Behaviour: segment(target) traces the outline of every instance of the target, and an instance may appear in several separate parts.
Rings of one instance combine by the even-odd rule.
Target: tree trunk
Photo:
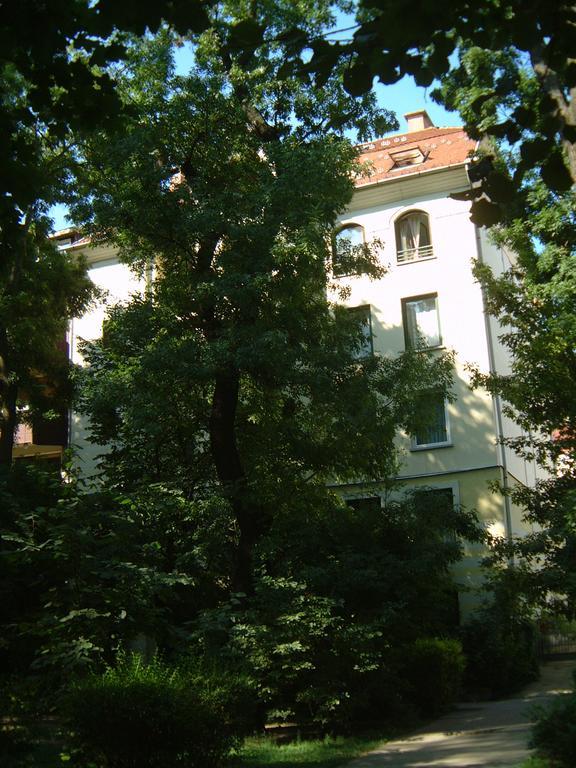
[[[8,347],[8,335],[5,327],[0,326],[0,466],[11,467],[15,431],[16,427],[16,417],[17,385],[10,382],[7,357]]]
[[[232,577],[232,592],[253,593],[253,570],[254,548],[257,541],[262,532],[262,518],[260,506],[249,498],[246,476],[239,453],[236,439],[235,424],[239,393],[240,377],[237,370],[232,369],[216,376],[210,419],[210,434],[211,450],[217,474],[234,513],[239,529],[239,538]]]
[[[5,384],[3,387],[0,382],[0,387],[2,391],[1,402],[0,431],[0,467],[4,467],[8,468],[11,466],[15,433],[17,422],[17,414],[16,410],[17,396],[17,384]]]
[[[549,97],[554,105],[554,115],[560,120],[560,130],[562,146],[565,152],[567,166],[573,182],[576,183],[576,146],[573,140],[573,135],[576,128],[576,86],[570,89],[568,99],[566,96],[557,73],[549,66],[544,53],[543,44],[530,51],[531,64],[542,88]],[[574,66],[576,59],[567,59],[568,64]]]

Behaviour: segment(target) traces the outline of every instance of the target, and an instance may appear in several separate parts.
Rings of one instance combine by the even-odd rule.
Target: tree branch
[[[554,112],[555,116],[559,118],[561,124],[560,131],[562,146],[566,153],[568,164],[568,168],[574,183],[576,183],[576,147],[573,141],[569,140],[566,136],[565,127],[576,128],[576,88],[570,89],[570,100],[566,97],[557,73],[549,67],[544,54],[544,47],[540,45],[530,51],[530,58],[533,69],[544,91],[552,100],[556,108]],[[567,63],[574,63],[576,59],[567,59]]]

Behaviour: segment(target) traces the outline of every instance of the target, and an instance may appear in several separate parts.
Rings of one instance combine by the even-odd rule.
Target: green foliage
[[[399,657],[402,679],[410,685],[412,690],[410,697],[421,715],[428,717],[437,716],[447,711],[456,703],[461,692],[463,678],[466,662],[461,643],[455,639],[419,638],[410,646],[399,649]]]
[[[94,288],[87,276],[83,259],[60,251],[46,239],[46,221],[32,212],[26,219],[17,243],[10,247],[5,243],[5,256],[0,263],[0,464],[9,465],[11,461],[13,436],[17,421],[17,405],[23,402],[32,407],[31,415],[43,414],[53,409],[64,409],[69,400],[69,376],[70,368],[65,341],[68,322],[72,316],[81,314],[88,306],[94,294]]]
[[[0,76],[2,83],[2,106],[0,129],[3,138],[0,159],[2,186],[0,190],[0,231],[4,237],[12,227],[17,228],[19,213],[42,201],[50,203],[63,194],[59,173],[58,154],[65,153],[70,131],[109,123],[116,118],[121,107],[110,72],[106,71],[106,65],[124,57],[126,50],[123,35],[114,34],[116,29],[143,35],[146,29],[157,30],[163,19],[170,21],[181,32],[204,29],[207,23],[206,2],[192,2],[176,10],[170,2],[134,3],[128,12],[114,3],[100,2],[97,7],[86,0],[63,0],[48,7],[34,1],[23,6],[12,3],[3,5],[0,11]],[[50,162],[45,162],[45,147],[56,150]],[[57,185],[51,175],[59,175]],[[69,167],[73,158],[66,157]]]
[[[495,579],[491,585],[495,590],[493,599],[485,604],[462,629],[462,643],[467,662],[464,684],[467,690],[475,696],[500,697],[514,692],[539,677],[539,637],[535,621],[521,584],[516,581],[514,568],[510,566],[507,573]]]
[[[143,633],[162,644],[178,645],[182,625],[199,606],[212,605],[223,592],[216,575],[225,572],[230,555],[226,531],[229,521],[226,504],[216,498],[188,502],[180,492],[161,486],[148,486],[145,493],[128,497],[108,492],[84,494],[75,483],[65,483],[32,467],[17,464],[0,490],[2,551],[2,622],[5,666],[25,673],[30,667],[56,687],[70,674],[112,658],[114,651]]]
[[[574,765],[576,758],[576,694],[573,693],[565,696],[558,697],[547,706],[534,709],[532,715],[535,722],[532,728],[532,745],[540,756],[546,759],[559,768],[569,768]]]
[[[284,743],[276,743],[270,738],[248,738],[239,752],[238,761],[239,768],[274,768],[278,767],[287,768],[335,768],[380,746],[391,737],[390,730],[379,733],[362,733],[351,736],[325,737],[321,739],[305,739]]]
[[[334,222],[352,195],[356,151],[340,132],[330,129],[330,95],[350,102],[337,71],[322,88],[278,75],[280,42],[258,52],[245,70],[228,60],[217,43],[227,32],[217,23],[198,41],[196,65],[186,77],[174,76],[169,33],[134,45],[133,57],[119,88],[132,107],[120,134],[95,134],[84,146],[79,178],[81,193],[75,212],[97,242],[111,242],[134,270],[143,272],[154,258],[158,266],[146,296],[110,313],[102,340],[84,347],[89,366],[83,373],[80,407],[90,417],[94,440],[113,446],[102,460],[108,479],[126,491],[150,482],[175,482],[189,498],[202,486],[227,497],[238,530],[231,589],[250,594],[258,541],[269,532],[275,517],[301,496],[334,480],[382,479],[395,473],[394,437],[400,427],[412,431],[420,416],[415,394],[424,388],[447,391],[451,378],[451,358],[409,354],[395,360],[375,356],[359,361],[362,336],[358,320],[329,296],[331,291],[330,250]],[[358,254],[358,270],[374,278],[383,275],[375,242]],[[311,30],[323,25],[328,4],[321,2],[294,11]],[[370,96],[355,105],[371,125],[380,116]],[[246,9],[226,4],[226,23],[246,21]],[[283,5],[266,9],[280,33],[287,10]]]
[[[409,25],[404,24],[406,8],[404,3],[361,0],[356,7],[358,27],[349,41],[312,43],[304,36],[294,46],[293,57],[305,73],[313,72],[321,83],[341,60],[349,63],[344,84],[349,93],[357,95],[370,91],[375,77],[385,84],[394,83],[406,75],[412,76],[418,85],[426,87],[441,79],[442,85],[432,96],[448,108],[460,111],[468,133],[474,138],[490,138],[513,150],[514,181],[499,169],[480,163],[473,170],[483,184],[468,197],[474,201],[472,209],[476,223],[489,225],[506,218],[522,199],[521,183],[537,169],[543,182],[553,194],[568,190],[576,178],[575,121],[572,104],[575,67],[572,60],[574,7],[566,0],[551,5],[541,0],[531,3],[529,14],[516,0],[501,0],[473,5],[464,0],[439,9],[426,0],[419,0],[410,6],[415,17]],[[313,58],[304,65],[297,61],[306,47],[313,47]]]
[[[535,182],[527,193],[525,209],[497,232],[497,243],[518,253],[518,265],[497,277],[484,265],[477,265],[476,273],[484,288],[489,311],[508,329],[500,336],[512,355],[510,374],[503,375],[475,373],[475,382],[503,399],[505,413],[519,423],[523,431],[518,437],[506,440],[507,444],[528,460],[535,460],[544,471],[534,489],[518,485],[507,491],[515,503],[525,510],[525,519],[531,526],[531,534],[519,540],[498,542],[494,548],[495,557],[504,567],[510,556],[516,559],[524,593],[535,604],[545,609],[552,601],[558,609],[570,614],[574,604],[574,496],[575,482],[574,461],[576,418],[573,399],[569,395],[574,386],[574,346],[576,339],[574,265],[574,196],[572,192],[559,195],[550,193],[541,182]]]
[[[139,656],[120,657],[115,666],[109,668],[101,675],[91,675],[75,685],[67,700],[67,713],[70,724],[85,754],[97,762],[115,768],[167,768],[174,766],[204,767],[209,768],[220,765],[242,733],[237,724],[232,720],[235,702],[222,677],[217,679],[168,665],[156,658],[145,664]]]
[[[380,719],[397,719],[415,714],[429,694],[427,683],[412,679],[403,660],[407,646],[424,634],[455,632],[454,618],[450,610],[454,590],[448,566],[460,557],[460,547],[447,531],[454,530],[474,538],[472,521],[464,515],[406,502],[381,509],[373,505],[325,508],[322,512],[314,505],[309,506],[305,524],[296,517],[276,520],[268,542],[261,547],[262,565],[257,577],[254,597],[248,603],[233,599],[229,605],[203,614],[196,631],[204,646],[246,662],[270,719],[314,723],[323,728],[348,728],[352,722],[373,721],[376,711]],[[450,641],[431,641],[437,656],[430,652],[428,679],[435,673],[442,704],[447,704],[450,694],[449,670],[457,670],[460,656]]]

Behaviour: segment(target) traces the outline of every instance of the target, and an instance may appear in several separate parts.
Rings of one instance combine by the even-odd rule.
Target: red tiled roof
[[[428,170],[462,164],[473,154],[477,146],[477,142],[469,138],[461,127],[430,127],[422,130],[390,137],[359,145],[360,153],[359,162],[369,162],[372,166],[368,176],[360,175],[356,181],[356,186],[360,187],[403,176],[418,174]],[[419,149],[424,156],[423,162],[398,168],[391,154]]]

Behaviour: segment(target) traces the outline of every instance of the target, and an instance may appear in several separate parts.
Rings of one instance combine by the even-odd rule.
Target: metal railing
[[[411,248],[397,251],[397,263],[401,264],[424,259],[432,258],[434,255],[432,245],[426,245],[415,248]]]
[[[567,656],[576,657],[576,632],[565,632],[550,630],[540,636],[540,652],[543,657],[548,658]]]

